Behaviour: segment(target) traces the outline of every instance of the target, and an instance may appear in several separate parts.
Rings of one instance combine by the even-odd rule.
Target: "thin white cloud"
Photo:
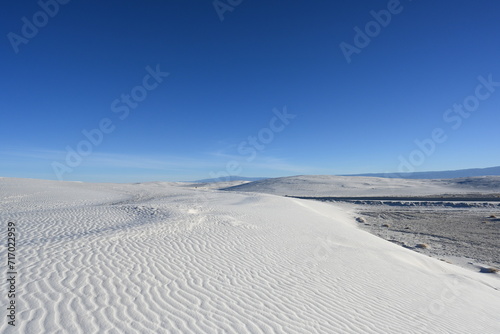
[[[284,159],[269,156],[261,152],[251,161],[247,161],[248,156],[229,154],[219,151],[208,153],[201,157],[195,157],[164,155],[126,154],[96,152],[84,157],[81,164],[74,168],[73,173],[85,172],[85,168],[92,168],[104,171],[108,169],[135,169],[153,171],[163,171],[170,175],[200,175],[202,179],[204,175],[225,171],[227,163],[236,160],[242,169],[240,175],[259,175],[263,176],[281,174],[298,174],[329,173],[326,169],[321,170],[315,167],[291,163]],[[33,164],[49,166],[55,161],[65,164],[66,151],[34,148],[30,149],[8,149],[0,150],[1,166],[13,166],[29,159]]]
[[[153,155],[127,154],[95,152],[87,156],[82,156],[82,162],[80,166],[85,167],[114,168],[130,168],[159,170],[182,169],[200,169],[220,166],[214,159],[202,159],[179,156],[167,155]],[[64,164],[67,152],[60,150],[35,149],[16,149],[0,150],[0,156],[3,156],[2,162],[8,162],[15,165],[15,158],[35,160],[40,163],[46,163],[50,164],[54,161],[59,162]]]
[[[225,153],[221,150],[209,152],[208,155],[223,161],[224,161],[223,166],[230,161],[236,161],[246,170],[262,170],[264,173],[266,170],[273,171],[278,171],[299,174],[303,173],[308,174],[312,172],[319,172],[320,169],[311,166],[294,164],[286,161],[286,159],[273,157],[269,156],[262,152],[260,152],[250,161],[246,160],[250,157],[246,156]],[[322,169],[324,173],[328,170]],[[244,170],[242,174],[246,174]]]

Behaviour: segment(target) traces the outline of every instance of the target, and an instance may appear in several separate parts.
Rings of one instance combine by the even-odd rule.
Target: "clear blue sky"
[[[245,176],[281,176],[301,174],[337,174],[458,169],[500,165],[500,82],[500,51],[500,4],[497,0],[469,1],[392,0],[388,1],[330,1],[220,0],[215,8],[212,0],[130,1],[72,1],[54,6],[55,0],[44,0],[46,11],[35,1],[12,1],[2,4],[0,30],[4,36],[1,44],[0,121],[0,176],[71,180],[120,182],[192,180],[230,173]],[[453,109],[453,105],[467,103],[470,111]],[[81,132],[94,130],[92,142]],[[380,17],[378,24],[371,11]]]

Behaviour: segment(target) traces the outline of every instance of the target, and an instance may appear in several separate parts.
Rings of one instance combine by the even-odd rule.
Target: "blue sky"
[[[3,3],[0,24],[4,37],[1,46],[0,109],[3,117],[0,126],[0,176],[71,180],[124,182],[192,180],[234,174],[245,176],[282,176],[302,174],[337,174],[439,170],[500,166],[500,3],[496,1],[357,1],[256,1],[242,0],[198,1],[115,1],[42,0]]]

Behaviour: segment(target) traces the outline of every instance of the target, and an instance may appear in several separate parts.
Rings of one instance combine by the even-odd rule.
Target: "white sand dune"
[[[15,222],[18,230],[16,255],[18,259],[17,306],[16,328],[6,324],[5,308],[0,333],[323,333],[500,333],[500,281],[495,274],[474,273],[405,249],[358,229],[350,211],[330,204],[261,194],[227,192],[189,188],[169,183],[127,184],[93,184],[2,178],[0,182],[0,222]],[[0,255],[5,263],[7,249],[3,242]],[[0,304],[7,305],[7,293],[1,293]]]
[[[372,177],[320,175],[308,175],[266,179],[226,188],[227,190],[264,193],[280,195],[299,196],[414,196],[445,194],[494,193],[500,193],[500,176],[489,176],[449,179],[396,179]]]

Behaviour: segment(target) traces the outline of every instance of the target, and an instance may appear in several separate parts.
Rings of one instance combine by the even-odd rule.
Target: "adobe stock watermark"
[[[305,261],[305,265],[311,273],[316,274],[318,273],[318,265],[322,262],[327,261],[328,258],[333,254],[334,250],[338,247],[329,236],[325,240],[318,238],[319,241],[313,252],[313,255]]]
[[[442,315],[446,311],[446,307],[453,303],[459,297],[461,293],[459,287],[459,281],[455,277],[451,283],[448,279],[444,280],[445,287],[441,290],[440,294],[435,297],[426,307],[417,309],[420,312],[415,315],[421,320],[426,320],[422,322],[421,321],[419,329],[423,332],[425,332],[431,324],[430,320],[432,316],[438,317]]]
[[[213,2],[213,6],[221,22],[223,22],[225,18],[224,16],[226,12],[233,12],[236,7],[240,5],[243,1],[244,0],[214,0]]]
[[[451,108],[445,110],[442,116],[444,122],[450,124],[452,130],[458,130],[463,123],[463,120],[469,118],[473,112],[477,111],[481,102],[486,100],[496,91],[496,87],[500,87],[500,82],[495,82],[490,73],[486,79],[484,76],[477,76],[479,83],[475,88],[474,93],[464,98],[463,103],[454,103]],[[399,155],[399,162],[398,173],[414,173],[415,167],[423,165],[427,158],[434,154],[438,145],[444,143],[448,138],[445,128],[437,127],[432,130],[429,137],[422,140],[416,139],[414,142],[417,148],[410,152],[408,156]]]
[[[391,22],[393,16],[401,13],[404,9],[400,1],[401,0],[389,0],[387,4],[387,9],[383,9],[378,11],[371,10],[370,15],[374,18],[366,23],[363,30],[356,25],[353,29],[355,32],[352,45],[344,41],[338,44],[348,64],[352,62],[351,58],[354,54],[358,54],[371,43],[372,39],[376,37],[381,33],[382,29],[387,27]]]
[[[241,156],[248,156],[245,161],[251,162],[256,158],[259,152],[264,150],[274,139],[276,134],[282,132],[291,122],[296,116],[296,115],[288,113],[286,105],[284,106],[282,112],[275,108],[272,111],[274,115],[270,120],[267,127],[261,128],[255,136],[248,136],[247,139],[239,143],[237,150]],[[225,170],[217,172],[210,172],[209,174],[211,178],[223,180],[230,180],[230,176],[241,175],[243,168],[238,160],[231,160],[227,162]]]
[[[36,3],[42,9],[32,14],[31,20],[24,16],[21,18],[22,24],[20,34],[8,32],[7,37],[15,53],[19,53],[19,47],[22,43],[25,45],[39,33],[39,29],[45,27],[48,23],[50,18],[54,18],[59,13],[60,5],[64,5],[70,2],[70,0],[41,0]]]
[[[64,162],[54,161],[50,164],[58,180],[62,181],[65,174],[70,173],[84,161],[84,157],[88,156],[93,152],[94,148],[102,144],[105,136],[113,132],[116,128],[116,123],[110,118],[104,117],[99,122],[96,128],[90,130],[84,129],[81,132],[84,138],[73,147],[68,144],[65,148],[66,153]],[[129,115],[131,110],[138,107],[140,102],[144,101],[150,92],[156,89],[170,73],[160,71],[159,63],[154,70],[150,65],[145,68],[147,74],[142,78],[142,83],[132,88],[128,94],[124,93],[118,98],[112,101],[110,108],[113,114],[117,114],[118,119],[122,121],[126,119]]]

